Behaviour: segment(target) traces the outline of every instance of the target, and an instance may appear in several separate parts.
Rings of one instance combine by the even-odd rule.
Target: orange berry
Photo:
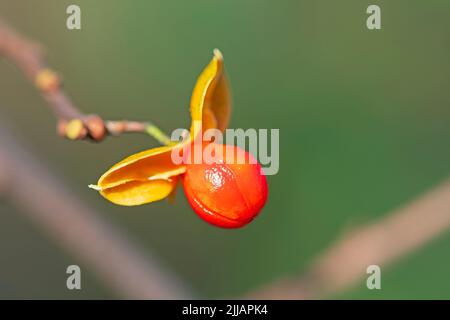
[[[210,165],[204,160],[199,164],[187,164],[183,179],[183,183],[186,196],[194,211],[205,221],[216,226],[226,228],[239,228],[251,222],[265,205],[268,193],[267,181],[260,165],[251,154],[238,147],[213,143],[204,147],[209,146],[217,156]],[[245,163],[238,163],[238,159],[245,159]],[[190,157],[190,151],[186,157]]]

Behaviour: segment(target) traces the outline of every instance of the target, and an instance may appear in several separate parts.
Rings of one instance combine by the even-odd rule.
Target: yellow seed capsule
[[[115,204],[129,206],[139,205],[156,201],[173,196],[179,180],[186,170],[185,164],[175,163],[172,159],[172,154],[180,155],[180,151],[198,137],[202,135],[202,131],[212,128],[218,129],[222,131],[226,129],[230,115],[231,99],[229,87],[223,69],[223,57],[219,50],[215,50],[213,58],[200,75],[192,92],[190,105],[191,127],[189,138],[177,144],[166,139],[156,127],[149,125],[147,132],[162,142],[165,146],[151,149],[133,155],[116,164],[100,177],[96,185],[90,185],[94,189],[100,191],[101,195]]]

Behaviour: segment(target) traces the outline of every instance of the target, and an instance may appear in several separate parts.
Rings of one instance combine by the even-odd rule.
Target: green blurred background
[[[189,207],[181,191],[174,206],[165,201],[139,207],[127,208],[113,205],[88,188],[109,166],[130,154],[157,145],[149,136],[133,135],[111,138],[100,144],[67,141],[55,136],[55,121],[38,93],[15,67],[0,60],[0,85],[1,117],[7,117],[17,135],[56,175],[64,177],[72,190],[100,212],[103,218],[119,226],[145,249],[154,251],[168,267],[202,296],[216,298],[238,295],[284,275],[302,272],[315,257],[352,226],[371,221],[419,195],[444,179],[450,168],[450,2],[442,0],[352,1],[252,0],[136,0],[132,1],[0,0],[0,14],[26,35],[43,43],[47,49],[49,63],[63,75],[68,92],[84,112],[101,114],[104,118],[151,120],[167,131],[189,125],[188,102],[194,82],[216,47],[222,50],[233,92],[234,104],[231,128],[280,128],[280,172],[269,178],[269,201],[259,218],[242,230],[224,230],[212,227],[201,221]],[[0,298],[113,298],[117,297],[78,261],[66,253],[5,202],[0,202]],[[382,290],[367,290],[364,283],[334,298],[450,298],[450,235],[445,235],[382,272]],[[65,269],[68,264],[79,264],[83,271],[82,291],[67,291]],[[70,31],[65,28],[66,6],[77,3],[82,9],[82,31]],[[379,4],[382,11],[382,31],[369,31],[366,27],[366,9],[369,4]]]

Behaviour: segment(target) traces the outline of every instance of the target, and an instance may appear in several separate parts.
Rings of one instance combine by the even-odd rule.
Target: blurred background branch
[[[27,152],[22,148],[7,130],[5,123],[0,122],[0,191],[5,199],[28,217],[35,225],[39,226],[61,246],[68,252],[81,260],[110,288],[121,298],[134,299],[177,299],[192,298],[191,294],[181,282],[163,266],[156,262],[155,256],[148,250],[144,253],[128,240],[119,230],[100,218],[99,214],[89,207],[71,191],[67,189],[63,183],[44,168]]]
[[[346,234],[315,260],[308,271],[300,277],[295,276],[286,278],[248,294],[252,298],[269,299],[274,297],[278,299],[306,299],[322,297],[347,289],[367,275],[366,270],[369,265],[376,265],[383,267],[392,264],[406,255],[428,243],[450,228],[450,181],[447,181],[404,207],[386,214],[382,219],[366,226],[361,226]]]

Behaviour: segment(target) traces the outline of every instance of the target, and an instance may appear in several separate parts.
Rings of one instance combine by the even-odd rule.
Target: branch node
[[[65,135],[68,139],[72,140],[76,140],[85,138],[87,134],[87,130],[82,120],[78,119],[73,119],[68,122],[66,127],[65,130]]]
[[[44,93],[48,93],[58,91],[61,85],[61,81],[60,77],[57,73],[50,69],[46,68],[44,68],[37,73],[35,79],[35,83],[36,87]]]

